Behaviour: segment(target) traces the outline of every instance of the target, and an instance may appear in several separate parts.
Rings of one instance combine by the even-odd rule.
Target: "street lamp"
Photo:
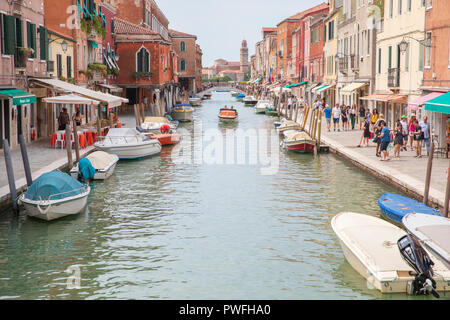
[[[61,44],[62,49],[64,53],[67,52],[68,46],[67,42],[64,40],[63,40]]]
[[[427,48],[431,48],[433,47],[430,42],[432,41],[418,40],[412,37],[406,36],[405,36],[399,44],[399,48],[402,53],[406,52],[409,46],[409,42],[405,40],[407,39],[406,38],[414,40],[422,45]]]

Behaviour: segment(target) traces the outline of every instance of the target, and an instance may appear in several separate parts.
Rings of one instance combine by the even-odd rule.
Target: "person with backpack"
[[[381,121],[380,124],[381,131],[380,134],[380,141],[381,139],[380,146],[380,151],[382,152],[383,156],[381,160],[382,161],[389,161],[391,160],[388,149],[391,139],[390,131],[386,126],[386,125],[385,121]]]

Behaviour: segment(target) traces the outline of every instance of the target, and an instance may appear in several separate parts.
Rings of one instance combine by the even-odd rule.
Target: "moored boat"
[[[164,133],[154,134],[150,134],[149,137],[153,139],[157,139],[160,143],[163,146],[167,146],[174,145],[180,142],[181,140],[181,135],[175,132],[170,132],[172,133]]]
[[[94,145],[96,148],[111,154],[116,154],[121,159],[136,159],[159,154],[161,150],[161,145],[158,140],[149,138],[139,132],[135,129],[127,128],[123,128],[119,129],[115,128],[109,130],[108,135]]]
[[[269,107],[265,112],[266,115],[269,116],[278,116],[278,112],[277,111],[272,108],[274,107]]]
[[[192,121],[193,109],[191,105],[189,104],[176,104],[178,105],[174,105],[174,108],[172,114],[173,119],[182,122],[188,122]]]
[[[91,190],[89,186],[81,183],[67,174],[59,171],[53,171],[41,175],[28,189],[28,190],[19,197],[19,201],[24,205],[28,215],[46,221],[50,221],[67,216],[79,214],[86,208],[89,194]]]
[[[403,259],[397,244],[398,240],[407,235],[404,231],[392,224],[382,219],[363,214],[345,212],[339,214],[332,219],[331,225],[339,240],[345,257],[349,264],[362,276],[367,279],[367,284],[373,287],[384,293],[412,293],[411,289],[415,280],[415,270]],[[437,287],[437,291],[449,291],[450,270],[430,255],[435,263],[433,268],[434,272],[433,278],[436,282]]]
[[[257,104],[258,102],[258,101],[255,97],[251,96],[245,96],[247,97],[243,98],[243,101],[246,106],[253,106]]]
[[[379,198],[378,203],[382,213],[385,217],[399,224],[402,224],[402,220],[407,214],[414,213],[418,213],[427,215],[442,216],[439,211],[429,207],[422,203],[410,198],[395,194],[390,193],[386,193]]]
[[[237,101],[243,101],[243,100],[246,96],[247,95],[240,93],[242,94],[238,94],[236,97]]]
[[[236,91],[232,91],[230,92],[232,96],[232,97],[236,97],[239,93]]]
[[[264,114],[268,108],[269,109],[271,106],[270,101],[268,100],[259,100],[257,104],[255,106],[255,113],[258,114]]]
[[[316,141],[311,138],[306,132],[299,131],[295,131],[286,136],[282,143],[283,148],[289,151],[301,153],[309,153],[313,152],[315,147]]]
[[[404,217],[402,221],[407,231],[416,237],[424,246],[428,250],[436,257],[450,270],[450,219],[444,217],[415,213],[413,214],[409,214]]]
[[[141,124],[141,127],[144,133],[153,133],[157,134],[160,133],[160,130],[163,125],[169,125],[172,130],[176,130],[178,126],[179,122],[180,121],[171,121],[165,117],[145,117],[145,122]]]
[[[202,102],[202,99],[200,97],[196,96],[192,96],[190,97],[189,98],[189,103],[193,106],[201,106]]]
[[[78,179],[80,173],[82,176],[82,180],[86,180],[90,179],[95,180],[105,180],[109,178],[114,172],[116,165],[119,160],[118,156],[114,154],[109,154],[103,151],[95,151],[84,158],[80,160],[80,163],[76,165],[71,169],[70,174],[74,179]],[[83,160],[87,160],[94,170],[93,175],[90,173],[84,173],[85,170],[89,170],[88,168],[84,169],[81,163]]]
[[[284,118],[280,121],[274,122],[274,128],[277,129],[285,122],[288,121]]]
[[[218,118],[219,118],[219,121],[224,122],[237,122],[238,120],[238,113],[236,109],[222,108],[220,110]]]
[[[277,130],[279,134],[283,134],[283,132],[290,130],[300,130],[301,128],[301,127],[297,122],[289,120],[286,120],[282,123],[281,123]]]
[[[204,93],[202,97],[202,100],[210,100],[212,96],[212,94],[210,93]]]

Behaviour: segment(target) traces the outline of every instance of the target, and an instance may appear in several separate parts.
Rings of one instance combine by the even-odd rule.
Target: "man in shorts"
[[[381,153],[382,151],[383,156],[381,160],[382,161],[389,161],[391,160],[389,154],[388,148],[390,143],[390,131],[386,126],[386,125],[385,121],[380,121],[379,125],[381,129],[380,140],[381,138],[380,149]]]
[[[328,131],[329,133],[331,130],[331,119],[332,111],[328,104],[326,107],[323,111],[324,115],[325,115],[326,123]]]
[[[333,118],[334,127],[334,131],[336,131],[336,127],[337,127],[339,132],[340,132],[340,123],[341,111],[338,102],[332,110]]]

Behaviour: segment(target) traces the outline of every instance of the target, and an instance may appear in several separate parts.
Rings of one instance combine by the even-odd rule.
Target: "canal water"
[[[171,155],[173,148],[167,148],[161,155],[139,161],[120,162],[113,177],[103,183],[93,183],[88,210],[83,214],[48,223],[28,218],[23,212],[18,219],[8,212],[0,215],[0,299],[407,299],[407,295],[384,295],[368,288],[364,279],[358,275],[346,261],[330,224],[331,218],[341,211],[353,211],[379,216],[377,200],[382,193],[394,190],[334,155],[324,154],[315,159],[310,155],[280,153],[278,174],[262,175],[259,165],[177,163]],[[217,129],[224,133],[227,128],[219,125],[217,117],[220,105],[234,105],[239,111],[239,123],[230,129],[273,129],[274,118],[254,114],[254,110],[236,102],[229,93],[214,93],[213,98],[194,110],[194,120],[202,122],[203,130]],[[193,123],[182,127],[187,130],[193,130]],[[135,124],[131,120],[126,124],[130,127]]]

